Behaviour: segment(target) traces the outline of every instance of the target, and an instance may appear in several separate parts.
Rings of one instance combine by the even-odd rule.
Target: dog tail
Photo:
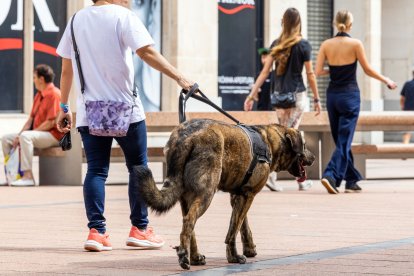
[[[156,185],[151,171],[148,167],[144,166],[136,166],[133,168],[134,174],[134,183],[137,183],[140,194],[148,206],[154,211],[158,214],[163,214],[170,210],[176,203],[182,194],[182,190],[181,186],[167,178],[164,181],[163,189],[159,190]]]

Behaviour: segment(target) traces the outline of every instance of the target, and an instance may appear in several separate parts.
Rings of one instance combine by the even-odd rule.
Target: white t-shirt
[[[112,5],[93,6],[87,7],[76,13],[73,26],[76,42],[79,50],[82,70],[85,81],[85,92],[82,96],[78,72],[72,43],[71,30],[71,17],[57,49],[57,54],[64,58],[71,59],[76,84],[78,89],[77,102],[76,127],[88,125],[85,114],[85,100],[109,100],[133,103],[134,99],[132,95],[134,79],[133,55],[137,49],[149,45],[153,45],[154,41],[139,18],[131,11],[121,6]],[[139,97],[135,101],[137,106],[133,108],[131,123],[140,121],[145,119],[145,114]]]

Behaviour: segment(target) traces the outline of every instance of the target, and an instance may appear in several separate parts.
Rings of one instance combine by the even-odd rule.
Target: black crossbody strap
[[[85,89],[85,82],[81,65],[79,52],[75,38],[73,28],[73,24],[76,13],[75,13],[72,18],[71,23],[71,34],[73,46],[75,54],[76,63],[78,71],[79,78],[81,86],[81,90],[82,94],[84,93]]]
[[[85,91],[85,81],[81,65],[80,58],[79,50],[78,48],[74,34],[73,25],[74,19],[76,15],[76,13],[75,13],[72,18],[71,23],[71,34],[73,46],[75,54],[76,63],[77,65],[79,78],[81,86],[81,91],[83,95]],[[135,80],[135,76],[134,75],[133,92],[132,90],[133,97],[137,98],[136,84]]]

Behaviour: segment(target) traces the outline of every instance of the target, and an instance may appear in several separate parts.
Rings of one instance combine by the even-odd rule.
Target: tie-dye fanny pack
[[[126,136],[131,120],[133,109],[133,105],[129,104],[131,103],[112,101],[85,101],[86,111],[86,115],[89,128],[89,134],[97,136],[104,136],[121,137]]]

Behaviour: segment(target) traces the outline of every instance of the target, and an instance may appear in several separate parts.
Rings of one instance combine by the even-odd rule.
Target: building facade
[[[252,17],[244,22],[246,30],[254,24],[253,41],[233,43],[227,50],[239,51],[248,45],[257,47],[270,44],[279,34],[281,27],[281,17],[286,8],[293,6],[301,12],[303,36],[309,40],[313,48],[313,58],[315,60],[321,41],[333,35],[332,20],[336,10],[349,9],[355,17],[351,35],[359,39],[364,43],[368,59],[374,68],[395,80],[401,89],[404,82],[411,77],[410,71],[414,63],[414,28],[412,24],[414,16],[410,11],[414,10],[414,1],[408,0],[221,0],[159,0],[160,8],[160,50],[169,61],[187,76],[197,82],[204,93],[213,101],[225,107],[224,99],[220,92],[220,64],[235,62],[234,67],[237,71],[242,63],[249,63],[249,76],[254,78],[259,67],[255,48],[250,55],[245,55],[239,60],[227,60],[228,54],[223,55],[220,39],[223,28],[221,16],[224,10],[230,13],[249,13],[259,8]],[[69,17],[78,10],[93,2],[88,0],[1,0],[0,6],[0,84],[3,101],[0,105],[0,120],[6,118],[19,120],[29,113],[33,97],[32,71],[35,64],[39,62],[39,55],[49,55],[45,62],[53,63],[59,74],[60,59],[48,53],[50,49],[45,46],[55,47]],[[359,67],[358,76],[363,103],[361,109],[374,111],[387,110],[399,110],[399,91],[389,91],[379,82],[365,76]],[[163,111],[177,111],[179,89],[174,81],[162,76],[159,81],[161,85],[153,93],[159,93],[159,109]],[[188,103],[188,110],[212,110],[204,104],[192,101]],[[323,100],[328,79],[318,79],[320,91]],[[363,140],[382,139],[382,134],[357,138]],[[131,8],[134,4],[147,1],[130,0]],[[239,89],[243,98],[246,90]],[[234,96],[235,101],[241,101],[239,96]],[[253,79],[246,78],[248,84]],[[11,42],[21,44],[12,46]],[[10,84],[10,79],[15,80]]]

